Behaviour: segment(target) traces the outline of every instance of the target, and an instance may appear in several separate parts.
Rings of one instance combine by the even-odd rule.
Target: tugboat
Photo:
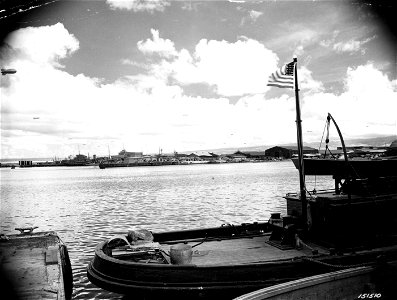
[[[337,174],[335,190],[314,193],[306,191],[302,136],[296,69],[296,58],[294,62],[287,65],[287,72],[294,73],[297,117],[298,158],[295,162],[299,170],[300,192],[286,195],[288,215],[282,217],[280,213],[273,213],[268,222],[236,225],[229,225],[212,228],[166,232],[153,232],[143,229],[132,230],[124,235],[114,237],[99,244],[95,250],[95,256],[88,266],[87,273],[89,280],[99,287],[113,292],[147,298],[170,297],[182,299],[191,298],[230,299],[263,288],[312,276],[351,268],[376,266],[380,261],[386,263],[397,260],[397,195],[396,184],[397,168],[388,168],[393,162],[389,159],[374,178],[352,178],[351,172]]]

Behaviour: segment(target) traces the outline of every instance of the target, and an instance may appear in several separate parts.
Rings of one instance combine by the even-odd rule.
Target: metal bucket
[[[179,243],[181,244],[177,244],[170,247],[170,253],[171,263],[177,265],[182,265],[191,264],[193,251],[192,250],[192,246],[185,244]]]

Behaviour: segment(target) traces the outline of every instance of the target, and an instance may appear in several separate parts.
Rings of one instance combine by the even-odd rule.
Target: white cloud
[[[322,82],[313,79],[312,75],[312,71],[310,71],[307,67],[303,66],[299,68],[298,73],[299,86],[301,90],[305,92],[316,93],[323,91],[324,89]]]
[[[256,10],[251,10],[249,13],[249,15],[252,21],[255,22],[262,14],[263,16],[263,12],[255,11]]]
[[[339,126],[344,138],[360,138],[364,136],[395,135],[397,128],[397,100],[397,93],[395,81],[391,81],[382,72],[375,68],[372,63],[354,68],[347,68],[345,82],[345,91],[339,95],[325,92],[322,88],[322,84],[311,79],[311,71],[302,67],[298,69],[301,86],[300,99],[301,103],[303,134],[304,142],[320,142],[323,132],[325,121],[328,113],[332,114]],[[295,98],[291,92],[277,98],[267,99],[262,95],[251,95],[241,98],[236,105],[238,109],[237,117],[240,133],[239,138],[244,141],[243,132],[249,132],[249,138],[258,137],[262,144],[270,145],[295,142],[296,138],[295,122]],[[332,125],[330,137],[332,141],[340,141],[335,129]]]
[[[167,39],[162,39],[159,35],[159,31],[154,29],[151,29],[151,31],[153,39],[148,39],[145,41],[139,41],[137,44],[138,49],[145,54],[157,54],[161,56],[168,57],[177,55],[174,44],[171,40]]]
[[[170,77],[176,80],[181,84],[202,83],[214,86],[218,94],[224,96],[235,96],[253,93],[263,93],[266,89],[266,82],[268,75],[276,69],[278,58],[276,54],[266,48],[258,41],[246,38],[232,43],[225,41],[208,40],[204,39],[199,42],[196,46],[193,54],[190,54],[185,48],[178,52],[175,50],[174,45],[171,41],[159,38],[157,30],[152,30],[153,40],[142,41],[138,42],[138,48],[144,53],[160,53],[169,60],[164,59],[160,63],[152,65],[152,74],[165,80]]]
[[[339,34],[340,32],[338,30],[334,30],[332,34],[331,38],[323,40],[320,41],[320,45],[324,47],[328,47],[335,42],[335,40]]]
[[[366,50],[363,46],[375,38],[377,36],[373,36],[363,40],[350,39],[349,41],[345,42],[338,42],[333,44],[332,49],[339,53],[347,52],[352,54],[356,52],[361,52],[362,55],[364,55],[366,51]],[[328,40],[330,41],[324,41],[320,44],[323,46],[328,47],[332,44],[332,40]]]
[[[138,62],[131,59],[122,59],[121,58],[120,63],[124,65],[128,65],[138,67],[143,69],[147,69],[149,67],[143,63]]]
[[[351,40],[347,42],[339,42],[333,45],[333,49],[337,51],[335,52],[356,52],[362,50],[361,48],[362,42],[355,40]]]
[[[106,0],[106,1],[112,9],[121,9],[131,10],[135,12],[142,11],[154,12],[155,11],[160,11],[160,12],[164,11],[166,7],[170,5],[168,1],[164,0]]]
[[[364,135],[394,135],[396,132],[397,116],[395,112],[397,111],[397,92],[393,86],[393,82],[388,79],[382,72],[375,68],[373,64],[369,64],[353,68],[348,68],[344,82],[345,86],[345,91],[339,95],[321,92],[303,96],[304,102],[304,118],[309,119],[311,128],[320,128],[323,123],[328,112],[332,114],[338,123],[344,136],[349,138],[360,137]],[[324,116],[320,122],[315,116]]]
[[[38,28],[36,27],[29,27],[12,32],[6,39],[6,43],[12,45],[13,49],[24,54],[26,59],[42,64],[52,64],[50,65],[61,67],[60,60],[70,55],[79,48],[79,43],[77,39],[64,28],[63,24],[58,23],[52,26],[46,26]]]
[[[196,69],[202,81],[216,86],[217,91],[220,95],[229,96],[242,95],[248,93],[263,93],[266,88],[264,84],[269,74],[276,69],[277,57],[273,52],[267,49],[260,43],[254,40],[249,39],[244,41],[240,40],[234,43],[230,43],[226,41],[201,40],[196,47],[194,54]],[[180,77],[180,82],[184,79]]]
[[[303,45],[298,45],[300,46],[297,46],[294,52],[294,56],[299,56],[303,55],[304,51],[304,49]]]

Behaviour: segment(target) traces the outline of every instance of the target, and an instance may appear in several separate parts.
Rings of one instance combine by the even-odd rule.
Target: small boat
[[[38,227],[31,227],[27,228],[16,228],[22,234],[1,235],[0,242],[0,256],[1,276],[6,282],[3,281],[2,295],[7,299],[47,299],[66,300],[71,299],[73,287],[72,270],[67,248],[56,233],[51,231],[33,233],[33,230]]]
[[[330,299],[336,300],[349,299],[394,299],[397,291],[395,284],[397,281],[397,261],[385,264],[381,264],[374,266],[359,267],[326,273],[305,278],[276,285],[262,289],[238,297],[233,300],[258,300],[303,299],[307,300]]]
[[[281,219],[276,215],[265,223],[242,224],[238,226],[223,226],[215,228],[157,233],[148,232],[149,239],[134,241],[134,236],[138,235],[139,231],[130,232],[125,236],[119,236],[99,244],[95,250],[95,257],[88,267],[88,279],[96,285],[107,290],[122,294],[137,295],[152,298],[161,296],[180,297],[229,299],[248,292],[280,283],[354,266],[372,266],[381,254],[389,260],[397,259],[397,245],[391,245],[387,248],[382,247],[339,249],[325,247],[311,242],[307,244],[292,236],[296,232],[293,228],[293,223],[287,218]]]

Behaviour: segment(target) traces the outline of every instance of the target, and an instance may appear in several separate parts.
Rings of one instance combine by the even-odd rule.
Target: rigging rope
[[[335,264],[328,263],[313,259],[314,258],[306,257],[302,257],[302,259],[307,261],[315,263],[329,267],[338,268],[351,268],[369,266],[373,264],[374,263],[363,263],[351,265],[347,265]]]

